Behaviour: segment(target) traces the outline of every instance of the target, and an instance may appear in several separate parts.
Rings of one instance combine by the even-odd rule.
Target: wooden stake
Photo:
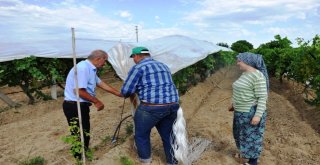
[[[80,103],[79,90],[78,86],[77,69],[76,57],[75,44],[75,37],[74,28],[71,28],[72,34],[72,40],[73,56],[74,72],[74,76],[76,88],[77,106],[78,112],[79,124],[80,128],[80,132],[82,148],[82,157],[83,165],[85,165],[86,160],[85,156],[84,139],[84,135],[83,131],[82,122],[81,110]]]

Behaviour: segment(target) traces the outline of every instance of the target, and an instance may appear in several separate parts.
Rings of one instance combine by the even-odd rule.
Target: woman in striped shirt
[[[240,53],[237,57],[237,64],[242,72],[244,73],[232,84],[233,90],[232,106],[234,109],[233,130],[233,134],[237,147],[240,151],[241,158],[249,159],[249,162],[244,164],[257,165],[257,161],[259,157],[262,150],[263,138],[265,128],[266,112],[266,104],[268,96],[269,81],[267,72],[262,56],[257,54],[249,53]]]

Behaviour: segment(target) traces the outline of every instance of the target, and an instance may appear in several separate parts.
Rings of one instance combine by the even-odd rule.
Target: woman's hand
[[[259,116],[254,116],[251,121],[251,124],[254,125],[258,125],[261,119]]]
[[[228,108],[228,111],[232,112],[233,110],[234,112],[234,108],[232,103]]]

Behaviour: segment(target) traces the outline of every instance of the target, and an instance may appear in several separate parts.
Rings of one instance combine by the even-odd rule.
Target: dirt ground
[[[294,84],[287,82],[280,84],[276,80],[271,80],[271,89],[268,102],[268,113],[263,152],[259,161],[261,165],[320,165],[320,110],[304,103],[301,95],[294,91]],[[18,97],[14,94],[8,94],[10,98],[22,104],[20,108],[12,109],[0,113],[0,164],[5,165],[17,164],[21,161],[30,158],[41,156],[51,165],[58,165],[75,164],[74,160],[69,153],[69,145],[62,141],[61,137],[68,135],[67,124],[61,105],[64,97],[60,97],[56,100],[38,102],[34,105],[26,105],[26,99],[22,96]],[[190,89],[185,95],[181,96],[181,104],[187,124],[188,138],[202,138],[210,141],[211,143],[198,159],[191,164],[197,165],[231,165],[240,163],[232,156],[237,152],[232,134],[232,112],[228,112],[227,108],[231,101],[231,84],[238,78],[239,74],[236,67],[227,67],[216,72],[205,81]],[[120,138],[116,144],[111,144],[110,138],[119,122],[123,108],[123,117],[131,114],[131,107],[129,100],[125,100],[125,105],[123,99],[98,90],[98,96],[105,104],[105,109],[99,112],[92,108],[91,115],[91,147],[97,149],[94,153],[94,160],[86,164],[115,165],[121,165],[120,157],[125,157],[138,164],[137,155],[133,147],[133,135],[126,137],[126,128],[133,122],[131,117],[123,123],[119,134]],[[165,165],[164,156],[161,141],[157,132],[153,129],[152,136],[152,165]],[[105,81],[120,90],[122,82],[109,76]],[[1,106],[5,104],[0,101]]]

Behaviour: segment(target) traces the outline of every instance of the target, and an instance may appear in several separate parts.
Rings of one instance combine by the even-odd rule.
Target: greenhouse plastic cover
[[[128,71],[134,64],[132,58],[129,58],[132,48],[138,46],[143,46],[148,48],[153,59],[160,61],[168,65],[172,73],[172,74],[201,60],[211,53],[227,49],[206,41],[194,39],[185,36],[177,35],[172,36],[168,36],[144,42],[136,43],[123,42],[100,40],[80,39],[76,39],[75,46],[76,53],[77,58],[86,58],[92,50],[99,49],[105,50],[109,55],[108,60],[120,78],[124,80],[127,76]],[[38,42],[18,43],[0,43],[0,62],[1,62],[24,58],[32,55],[37,57],[58,58],[72,58],[72,41],[71,40],[51,40]]]

